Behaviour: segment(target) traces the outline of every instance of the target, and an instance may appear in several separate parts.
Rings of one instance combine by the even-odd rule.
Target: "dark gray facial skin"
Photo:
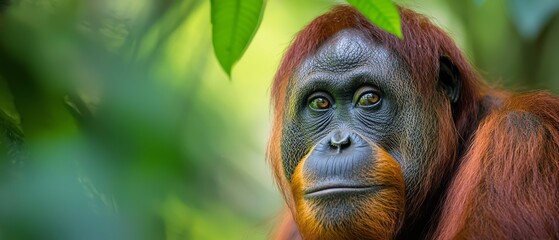
[[[295,169],[303,157],[315,146],[321,142],[327,142],[333,133],[339,131],[352,133],[363,140],[381,147],[390,153],[399,163],[404,174],[407,197],[412,196],[418,189],[424,170],[425,162],[433,158],[436,152],[438,122],[433,104],[428,104],[437,96],[426,96],[418,92],[412,78],[405,65],[390,50],[352,29],[347,29],[339,32],[324,43],[317,53],[306,59],[291,80],[288,88],[281,145],[283,164],[286,178],[290,181]],[[380,101],[372,107],[362,107],[357,104],[359,97],[366,92],[373,92],[381,97]],[[309,106],[309,102],[316,97],[328,99],[331,105],[328,109],[318,111]],[[368,163],[359,163],[362,167],[366,167]],[[306,172],[312,172],[317,169],[311,169]]]

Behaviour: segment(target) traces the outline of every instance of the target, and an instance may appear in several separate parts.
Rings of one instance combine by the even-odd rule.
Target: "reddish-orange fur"
[[[360,13],[348,6],[341,6],[316,19],[300,32],[285,55],[276,76],[272,87],[274,118],[268,153],[276,179],[292,212],[297,208],[291,186],[284,176],[280,150],[280,143],[286,92],[290,79],[303,60],[317,51],[323,42],[342,29],[357,29],[394,52],[401,58],[414,78],[417,88],[436,101],[437,95],[433,93],[438,78],[440,56],[448,57],[456,67],[462,82],[460,98],[453,107],[457,110],[452,112],[449,105],[437,106],[437,117],[441,122],[437,157],[430,162],[421,189],[413,202],[406,202],[407,223],[413,223],[416,216],[431,216],[430,223],[422,233],[424,237],[442,239],[498,239],[517,238],[554,239],[559,238],[559,99],[543,93],[516,95],[488,88],[450,38],[426,18],[408,9],[400,8],[404,40],[399,39],[369,23]],[[440,195],[432,204],[442,212],[424,212],[425,203],[433,193]],[[276,238],[284,239],[295,231],[293,224],[284,223],[286,234],[280,231]],[[300,228],[314,228],[312,221],[308,220]],[[384,236],[402,236],[396,231]],[[385,212],[370,208],[363,211],[376,211],[380,214]],[[293,182],[302,181],[295,173]],[[299,216],[289,216],[287,222],[292,221]],[[530,126],[523,130],[523,124]],[[409,228],[404,224],[401,229]]]
[[[503,107],[490,114],[480,125],[471,146],[464,158],[455,178],[450,186],[444,207],[440,226],[435,235],[439,239],[511,239],[558,239],[559,233],[559,99],[543,93],[531,93],[508,98]]]

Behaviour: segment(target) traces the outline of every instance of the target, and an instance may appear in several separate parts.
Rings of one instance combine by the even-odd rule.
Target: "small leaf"
[[[403,38],[401,27],[400,16],[398,11],[395,5],[392,0],[347,0],[347,2],[368,18],[370,21],[379,27],[395,35],[400,38]]]
[[[215,54],[221,66],[230,78],[232,67],[240,58],[250,43],[260,24],[264,5],[263,0],[211,0],[211,6],[212,38]]]

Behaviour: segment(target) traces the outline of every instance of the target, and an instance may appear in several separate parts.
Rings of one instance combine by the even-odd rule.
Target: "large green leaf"
[[[230,77],[231,73],[231,68],[240,58],[250,43],[260,24],[262,14],[264,6],[263,0],[211,0],[211,16],[214,51],[221,66]]]
[[[379,27],[395,35],[400,38],[403,37],[401,29],[400,16],[396,7],[392,0],[347,0],[347,2],[368,18],[370,21]]]

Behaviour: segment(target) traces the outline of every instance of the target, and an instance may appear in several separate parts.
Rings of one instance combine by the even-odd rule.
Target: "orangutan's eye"
[[[366,92],[362,94],[361,94],[357,101],[357,106],[362,107],[370,107],[375,105],[380,101],[380,97],[377,93],[373,92]]]
[[[331,107],[331,103],[327,98],[318,96],[313,98],[309,101],[309,106],[311,109],[320,111],[325,110]]]

